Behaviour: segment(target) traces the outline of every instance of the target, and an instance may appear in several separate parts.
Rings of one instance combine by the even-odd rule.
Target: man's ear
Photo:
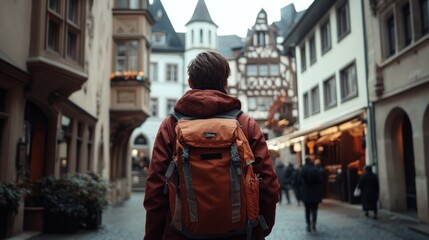
[[[189,78],[188,81],[188,86],[191,88],[193,88],[192,83]]]

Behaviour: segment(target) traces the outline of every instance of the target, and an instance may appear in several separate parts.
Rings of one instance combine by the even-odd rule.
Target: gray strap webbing
[[[185,187],[187,198],[189,210],[190,218],[191,222],[198,222],[198,217],[197,206],[195,197],[194,192],[192,188],[192,176],[191,169],[189,163],[188,156],[189,158],[189,146],[185,144],[183,148],[182,157],[184,177],[185,183]]]
[[[167,194],[168,190],[168,185],[169,183],[174,170],[176,167],[176,165],[174,161],[171,161],[165,174],[165,179],[164,194]]]
[[[176,194],[175,203],[175,209],[173,217],[171,224],[174,228],[180,231],[184,230],[183,229],[182,224],[182,205],[181,200],[179,194]]]
[[[231,164],[230,172],[231,178],[231,195],[232,223],[239,222],[241,219],[241,203],[240,198],[241,198],[239,181],[238,176],[236,172],[235,167]],[[238,184],[238,189],[237,186],[237,182]]]
[[[241,175],[241,159],[238,152],[237,147],[234,143],[231,147],[230,151],[232,162],[233,164],[236,169],[238,175]]]
[[[241,192],[240,185],[240,180],[241,170],[240,165],[241,161],[236,145],[232,145],[230,150],[231,158],[231,165],[230,169],[231,179],[231,196],[232,218],[232,223],[240,221],[241,217],[240,212],[241,214],[241,202],[240,197],[241,199],[240,190]]]

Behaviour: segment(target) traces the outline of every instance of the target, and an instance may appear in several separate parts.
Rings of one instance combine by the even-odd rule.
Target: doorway
[[[407,210],[417,211],[416,187],[415,176],[415,165],[414,161],[413,140],[413,134],[410,120],[405,113],[402,118],[402,133],[403,155],[405,175],[406,196]]]

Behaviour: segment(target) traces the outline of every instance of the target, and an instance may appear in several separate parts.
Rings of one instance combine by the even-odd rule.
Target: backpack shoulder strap
[[[221,114],[218,114],[213,117],[221,118],[224,118],[237,119],[238,117],[242,112],[240,109],[235,109],[228,111]]]
[[[191,120],[196,118],[192,117],[186,116],[182,114],[175,111],[173,111],[169,114],[172,116],[178,121],[181,119]]]
[[[237,119],[238,117],[242,112],[240,109],[235,109],[228,111],[221,114],[217,114],[213,116],[209,117],[212,118],[222,118]],[[174,117],[177,121],[181,119],[190,120],[197,119],[196,117],[192,117],[186,116],[182,114],[175,111],[173,111],[169,114]]]

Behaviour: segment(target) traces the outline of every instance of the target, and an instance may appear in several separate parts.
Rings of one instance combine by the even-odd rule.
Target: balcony
[[[142,72],[139,73],[135,72],[125,72],[127,73],[112,74],[111,79],[111,95],[110,116],[111,130],[115,132],[119,130],[124,133],[131,133],[134,129],[142,124],[148,117],[150,113],[150,83],[148,79],[144,77]]]

